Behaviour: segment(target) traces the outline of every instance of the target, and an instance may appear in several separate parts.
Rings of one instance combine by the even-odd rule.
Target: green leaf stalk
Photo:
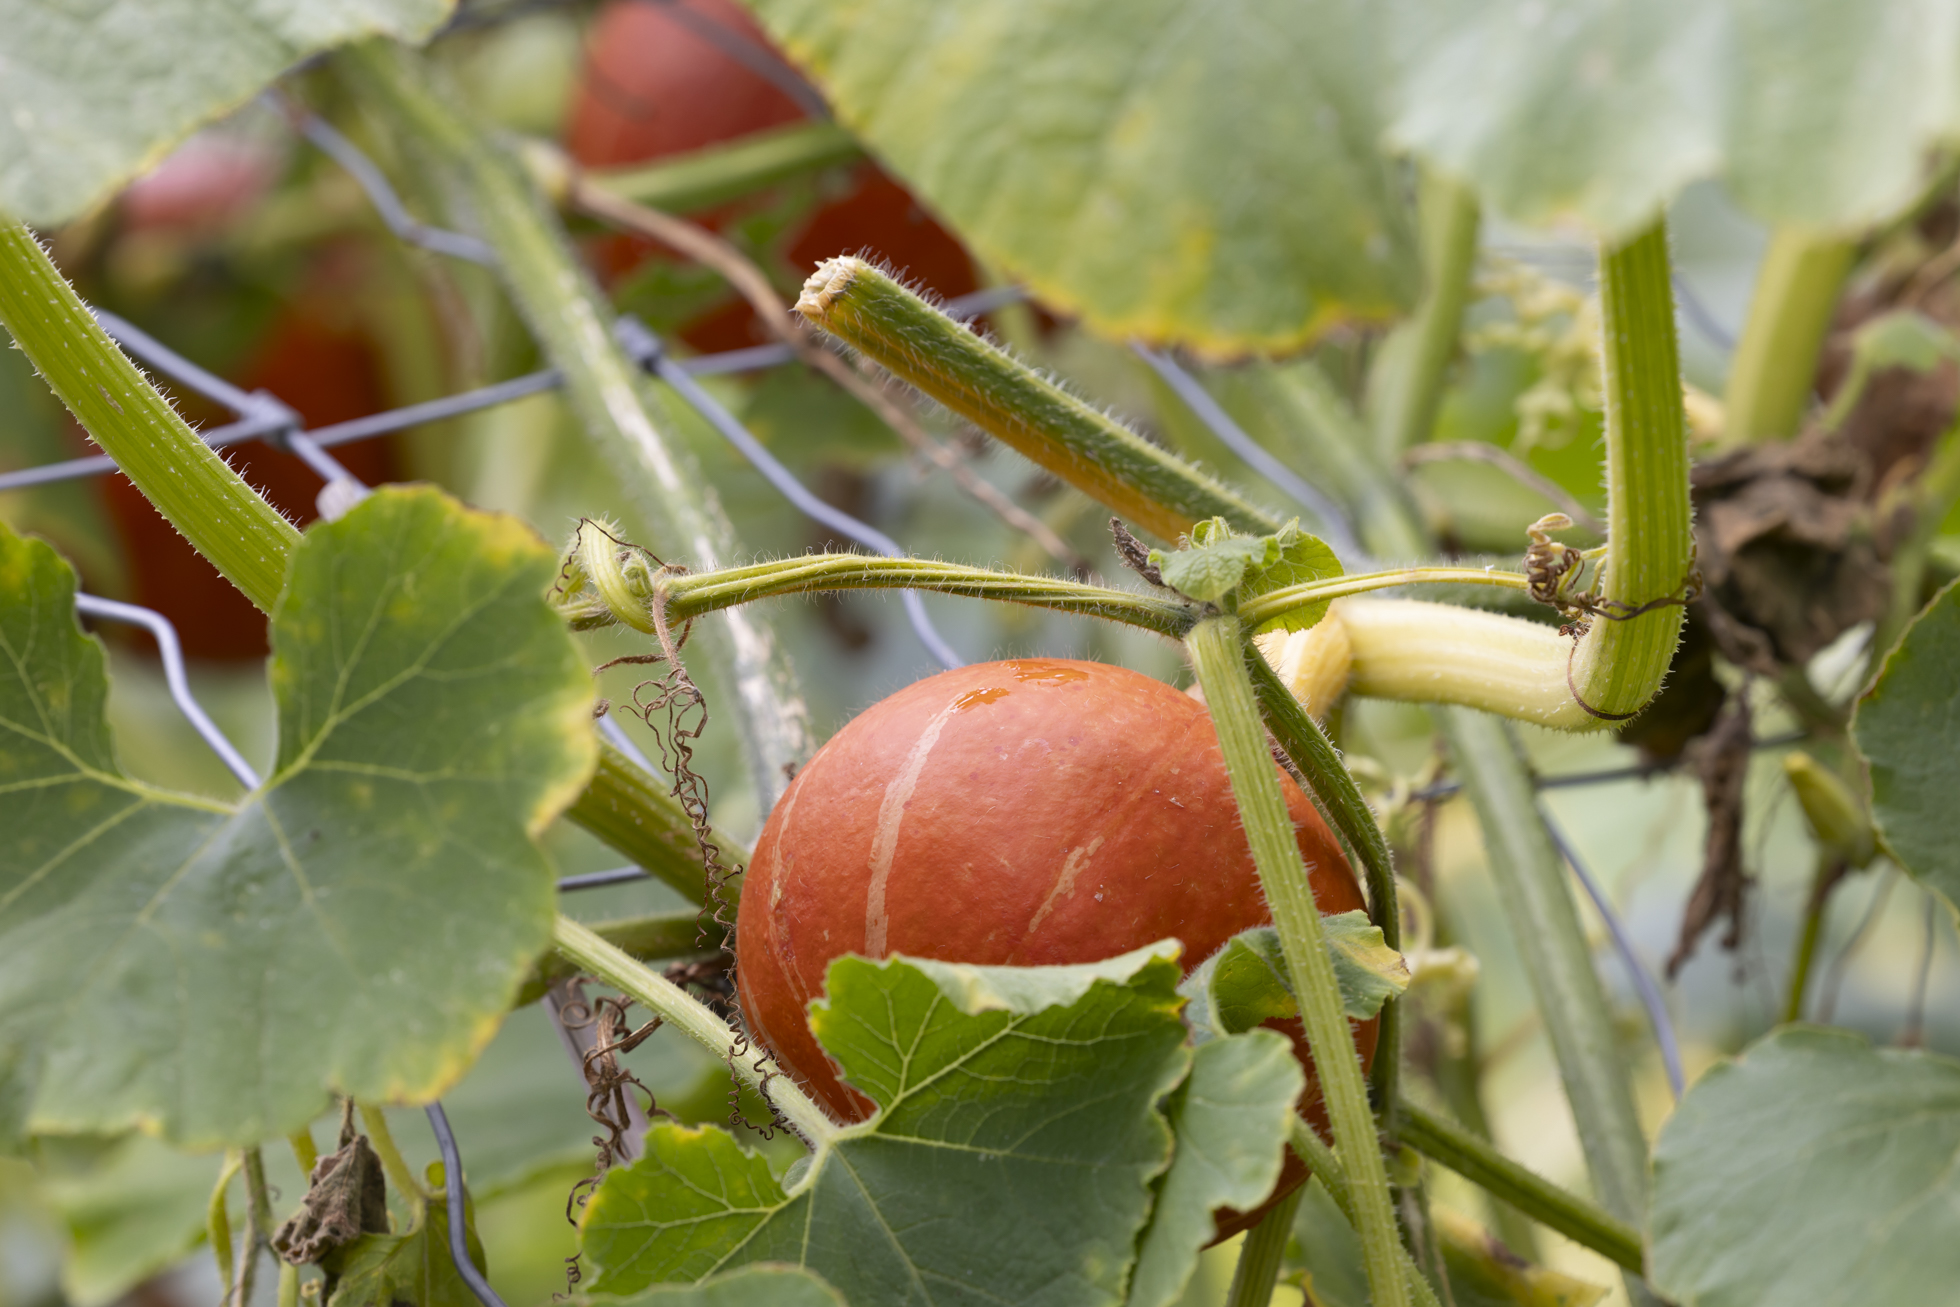
[[[1312,894],[1275,773],[1246,667],[1239,619],[1228,615],[1206,619],[1192,630],[1185,643],[1206,696],[1252,853],[1279,937],[1354,1204],[1356,1222],[1375,1307],[1404,1307],[1408,1300],[1400,1266],[1401,1247],[1367,1091]]]
[[[719,1017],[687,992],[587,927],[560,914],[554,928],[554,947],[582,972],[605,982],[648,1008],[728,1065],[735,1075],[777,1107],[798,1135],[813,1148],[820,1148],[835,1139],[841,1129],[786,1074],[764,1070],[763,1056],[743,1039],[743,1047],[737,1048],[738,1035]]]
[[[1817,363],[1839,296],[1858,250],[1856,240],[1786,225],[1775,231],[1759,271],[1746,322],[1730,366],[1724,397],[1723,438],[1728,445],[1789,438],[1796,434],[1814,392]]]
[[[1111,417],[1034,372],[862,259],[848,256],[827,261],[810,277],[795,308],[806,318],[927,395],[1158,537],[1172,542],[1201,520],[1221,516],[1236,529],[1255,535],[1271,534],[1282,525],[1276,517],[1143,439]]]

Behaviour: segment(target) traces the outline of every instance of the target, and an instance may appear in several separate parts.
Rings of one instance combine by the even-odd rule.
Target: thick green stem
[[[1393,863],[1387,842],[1373,813],[1329,739],[1264,658],[1254,655],[1245,659],[1259,710],[1267,728],[1306,782],[1309,790],[1361,868],[1368,884],[1371,916],[1390,948],[1401,948],[1400,916]],[[1400,1105],[1399,1082],[1401,1063],[1401,1002],[1393,997],[1384,1003],[1379,1019],[1377,1047],[1370,1074],[1371,1086],[1385,1133],[1394,1138]]]
[[[1687,439],[1666,230],[1659,223],[1642,235],[1600,255],[1600,280],[1606,413],[1607,554],[1602,569],[1603,610],[1569,662],[1569,684],[1578,704],[1601,724],[1637,713],[1657,693],[1671,660],[1686,608],[1679,602],[1691,580],[1693,549]]]
[[[599,764],[589,784],[565,815],[693,902],[702,902],[706,897],[705,873],[698,843],[686,812],[665,784],[611,744],[602,740]],[[730,865],[747,861],[747,851],[741,842],[715,831],[712,837]]]
[[[1351,1225],[1356,1224],[1352,1192],[1344,1169],[1333,1151],[1320,1138],[1311,1125],[1296,1114],[1289,1129],[1289,1144],[1324,1188]],[[1403,1279],[1417,1307],[1439,1307],[1434,1291],[1406,1247],[1398,1243],[1396,1249],[1401,1265]]]
[[[1385,344],[1368,383],[1377,441],[1382,456],[1389,462],[1430,436],[1458,340],[1475,273],[1480,222],[1477,198],[1470,188],[1425,167],[1419,183],[1419,203],[1428,288],[1416,315],[1394,333]]]
[[[1375,1307],[1400,1307],[1408,1301],[1400,1267],[1401,1248],[1367,1090],[1314,901],[1258,713],[1237,618],[1223,615],[1197,624],[1185,642],[1206,697],[1253,858],[1291,976],[1303,1024],[1350,1191]]]
[[[457,191],[480,233],[496,253],[500,272],[523,318],[564,380],[566,397],[658,534],[649,544],[658,555],[702,569],[719,568],[739,553],[731,526],[686,451],[664,434],[643,377],[613,335],[614,315],[520,165],[484,137],[432,84],[420,57],[396,43],[378,40],[351,47],[340,57],[363,91],[407,139],[434,160]],[[770,629],[752,613],[731,613],[712,629],[707,663],[732,670],[737,714],[754,781],[766,812],[787,783],[785,768],[805,762],[811,749],[807,717],[784,653]]]
[[[1036,373],[859,258],[845,257],[829,260],[808,280],[796,307],[807,319],[948,408],[1141,527],[1170,542],[1187,532],[1196,521],[1222,516],[1235,528],[1261,535],[1276,530],[1282,522]]]
[[[1846,864],[1843,857],[1832,851],[1819,848],[1801,933],[1793,964],[1785,1003],[1781,1018],[1786,1024],[1802,1020],[1805,996],[1832,891],[1845,874]]]
[[[589,924],[589,928],[605,941],[640,961],[649,962],[702,956],[719,948],[723,941],[722,928],[710,923],[704,933],[702,915],[696,908]],[[519,989],[514,1006],[524,1006],[541,998],[556,980],[578,974],[577,966],[554,950],[541,957]]]
[[[1658,225],[1622,247],[1601,253],[1601,285],[1607,413],[1605,477],[1609,495],[1607,554],[1601,567],[1603,608],[1577,646],[1543,625],[1448,606],[1397,600],[1350,605],[1342,612],[1353,655],[1351,687],[1356,693],[1411,701],[1463,705],[1562,729],[1595,729],[1634,714],[1656,694],[1672,656],[1684,610],[1679,602],[1691,577],[1693,552],[1686,435],[1665,230]]]
[[[256,606],[269,612],[283,587],[288,556],[300,537],[297,530],[207,447],[98,324],[29,230],[17,222],[0,223],[0,322],[91,437],[145,493],[164,516]]]
[[[1541,1178],[1523,1166],[1495,1151],[1487,1142],[1455,1124],[1415,1106],[1406,1105],[1401,1137],[1410,1147],[1478,1185],[1513,1208],[1578,1243],[1604,1255],[1634,1274],[1644,1274],[1643,1248],[1638,1230],[1592,1203]]]
[[[787,1075],[765,1071],[754,1048],[739,1056],[735,1051],[736,1034],[706,1006],[589,928],[560,915],[554,927],[554,947],[585,974],[591,975],[639,1002],[723,1061],[744,1083],[766,1096],[809,1146],[821,1147],[836,1137],[839,1127]]]
[[[1796,433],[1814,391],[1818,357],[1857,249],[1855,240],[1786,226],[1775,232],[1761,266],[1744,328],[1729,370],[1724,399],[1724,441],[1733,444],[1790,437]]]
[[[862,148],[847,130],[831,122],[804,122],[745,136],[733,141],[638,166],[585,172],[584,181],[632,202],[673,213],[688,213],[722,204],[779,182],[862,157]]]
[[[1277,1201],[1245,1237],[1226,1300],[1226,1307],[1266,1307],[1271,1301],[1292,1232],[1293,1221],[1305,1192],[1302,1185]]]
[[[1602,611],[1577,647],[1536,623],[1434,606],[1398,605],[1385,622],[1372,621],[1384,604],[1358,604],[1353,645],[1356,690],[1415,701],[1465,704],[1565,729],[1594,729],[1637,713],[1659,688],[1677,639],[1692,566],[1687,450],[1665,233],[1658,225],[1629,244],[1601,255],[1602,302],[1606,325],[1607,460],[1610,536],[1602,568]],[[811,320],[1088,494],[1167,539],[1186,532],[1196,518],[1218,515],[1245,531],[1272,531],[1273,519],[1173,456],[1158,450],[1047,382],[857,259],[835,259],[813,276],[798,307]]]
[[[1433,713],[1482,828],[1488,864],[1508,916],[1511,939],[1531,982],[1601,1204],[1621,1221],[1640,1222],[1645,1211],[1647,1146],[1638,1118],[1629,1074],[1616,1046],[1614,1021],[1571,892],[1565,867],[1538,808],[1531,775],[1508,726],[1494,718],[1457,707]],[[1639,1303],[1642,1291],[1628,1285]]]

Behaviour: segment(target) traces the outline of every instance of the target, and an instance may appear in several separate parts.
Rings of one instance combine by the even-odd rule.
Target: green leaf
[[[34,225],[51,226],[81,215],[131,178],[155,164],[194,129],[247,101],[288,69],[323,50],[369,35],[384,34],[419,43],[449,16],[454,0],[220,0],[162,0],[119,6],[51,4],[41,0],[0,0],[0,30],[8,34],[0,58],[0,209]]]
[[[1342,576],[1344,570],[1332,549],[1321,540],[1300,530],[1296,519],[1274,537],[1278,545],[1278,558],[1243,582],[1241,598],[1249,599],[1287,587]],[[1293,632],[1311,628],[1325,616],[1331,600],[1321,600],[1289,611],[1258,626],[1253,633],[1260,634],[1275,631]]]
[[[1294,1107],[1304,1087],[1304,1078],[1289,1041],[1274,1031],[1254,1030],[1247,1034],[1208,1041],[1196,1049],[1190,1077],[1172,1098],[1168,1111],[1176,1139],[1173,1158],[1140,1246],[1126,1307],[1167,1307],[1178,1300],[1197,1265],[1199,1251],[1216,1233],[1212,1212],[1223,1205],[1249,1211],[1266,1198],[1278,1181]]]
[[[1254,537],[1234,533],[1223,518],[1214,518],[1196,523],[1185,546],[1175,550],[1152,550],[1148,556],[1166,584],[1193,599],[1215,604],[1236,591],[1242,600],[1287,587],[1341,575],[1343,570],[1332,550],[1322,541],[1301,531],[1296,518],[1272,535]],[[1307,630],[1324,616],[1330,601],[1322,601],[1291,610],[1258,626],[1257,632]]]
[[[1947,10],[1910,0],[1839,0],[1795,6],[1771,0],[1585,0],[1548,6],[1538,0],[1403,0],[1386,22],[1399,43],[1391,137],[1477,185],[1487,202],[1517,221],[1536,226],[1576,217],[1607,238],[1627,237],[1649,223],[1684,184],[1717,176],[1746,210],[1766,222],[1826,229],[1860,229],[1896,213],[1915,199],[1940,151],[1960,129],[1960,31]]]
[[[234,807],[169,794],[119,774],[105,722],[103,652],[75,626],[72,573],[46,545],[0,532],[0,787],[10,818],[0,834],[0,1141],[25,1132],[113,1132],[139,1123],[188,1148],[253,1142],[303,1125],[338,1091],[373,1101],[425,1101],[457,1080],[496,1030],[532,958],[547,945],[554,908],[551,866],[532,839],[576,793],[594,763],[590,678],[572,640],[541,597],[555,570],[555,556],[516,520],[469,512],[432,489],[382,489],[339,522],[315,526],[298,549],[273,621],[280,742],[275,776]]]
[[[1194,970],[1179,987],[1191,1002],[1186,1014],[1201,1041],[1217,1035],[1245,1032],[1267,1021],[1297,1018],[1299,1013],[1275,928],[1263,925],[1240,933]],[[1402,994],[1410,984],[1410,973],[1402,954],[1387,946],[1381,931],[1361,910],[1322,916],[1322,927],[1348,1018],[1362,1021],[1374,1017],[1388,998]]]
[[[1929,1303],[1949,1300],[1960,1275],[1960,1062],[1917,1050],[1875,1049],[1860,1035],[1798,1026],[1776,1031],[1697,1081],[1662,1130],[1654,1152],[1650,1263],[1656,1292],[1684,1307],[1822,1307],[1850,1303]]]
[[[1236,591],[1248,573],[1257,574],[1279,562],[1282,552],[1280,536],[1246,536],[1233,533],[1223,518],[1214,518],[1196,523],[1185,546],[1174,550],[1151,549],[1148,560],[1159,569],[1165,584],[1198,601],[1215,603]]]
[[[805,1269],[781,1264],[759,1263],[712,1277],[693,1285],[660,1285],[622,1299],[603,1300],[619,1307],[848,1307],[843,1298],[820,1277]]]
[[[399,1302],[414,1307],[477,1307],[477,1300],[458,1272],[448,1244],[450,1223],[439,1165],[431,1167],[428,1174],[435,1193],[419,1218],[406,1233],[364,1235],[336,1252],[326,1268],[340,1278],[327,1307],[392,1307]],[[466,1198],[465,1236],[470,1253],[478,1268],[485,1267],[484,1253],[476,1233]]]
[[[1344,319],[1393,317],[1410,304],[1416,283],[1413,237],[1393,174],[1378,151],[1380,61],[1366,10],[1329,0],[1280,5],[1156,0],[1114,6],[1091,0],[872,0],[841,6],[822,0],[748,0],[787,51],[814,76],[845,123],[984,257],[1106,335],[1186,342],[1212,352],[1291,350]]]
[[[812,1008],[811,1026],[849,1081],[879,1103],[878,1114],[794,1169],[788,1189],[722,1130],[656,1125],[645,1158],[609,1173],[585,1211],[583,1248],[594,1292],[629,1293],[656,1282],[688,1282],[756,1261],[783,1261],[814,1269],[857,1307],[887,1304],[1114,1304],[1120,1302],[1136,1239],[1150,1210],[1150,1182],[1169,1162],[1172,1135],[1155,1107],[1192,1065],[1176,994],[1177,964],[1159,947],[1090,968],[973,968],[844,957],[829,967],[825,1000]]]
[[[1960,583],[1944,589],[1909,627],[1886,659],[1875,685],[1858,704],[1853,723],[1854,739],[1869,763],[1873,797],[1872,814],[1883,844],[1905,870],[1955,903],[1960,903],[1960,843],[1954,840],[1953,800],[1960,778]]]

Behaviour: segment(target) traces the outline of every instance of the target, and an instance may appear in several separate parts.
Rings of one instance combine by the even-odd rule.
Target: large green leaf
[[[1879,679],[1857,706],[1853,727],[1856,743],[1870,764],[1874,821],[1889,852],[1915,877],[1945,895],[1950,902],[1960,903],[1960,845],[1954,813],[1955,790],[1960,787],[1960,582],[1946,587],[1914,622],[1885,660]]]
[[[529,963],[547,944],[553,910],[552,869],[532,838],[575,795],[594,762],[590,680],[572,640],[541,598],[555,567],[551,552],[517,521],[469,512],[433,490],[387,489],[304,538],[273,620],[280,743],[276,775],[234,808],[158,791],[119,774],[102,712],[107,687],[100,646],[75,626],[72,573],[46,545],[0,532],[0,786],[9,820],[0,837],[0,1136],[148,1127],[187,1147],[254,1141],[303,1125],[339,1090],[372,1101],[422,1101],[456,1081],[495,1031]]]
[[[1852,1304],[1949,1302],[1960,1279],[1960,1062],[1919,1051],[1872,1048],[1864,1038],[1847,1032],[1799,1027],[1775,1031],[1735,1061],[1714,1067],[1691,1089],[1661,1132],[1654,1156],[1650,1259],[1656,1291],[1683,1307],[1846,1307]]]
[[[1126,1307],[1165,1307],[1178,1301],[1198,1264],[1198,1253],[1217,1233],[1211,1213],[1223,1205],[1250,1211],[1270,1193],[1278,1181],[1295,1104],[1304,1088],[1304,1076],[1287,1039],[1273,1031],[1257,1030],[1238,1036],[1211,1040],[1197,1047],[1190,1075],[1168,1105],[1176,1137],[1172,1164],[1160,1188],[1149,1226],[1141,1242]]]
[[[878,1114],[794,1169],[787,1190],[764,1163],[719,1129],[655,1126],[644,1159],[610,1172],[585,1211],[583,1247],[594,1292],[626,1293],[663,1281],[693,1281],[745,1263],[780,1260],[814,1269],[857,1307],[1008,1303],[1075,1307],[1121,1303],[1129,1266],[1151,1202],[1150,1183],[1170,1159],[1171,1134],[1155,1105],[1185,1076],[1192,1059],[1180,1019],[1174,949],[1139,951],[1093,968],[979,968],[842,958],[829,967],[826,1001],[813,1007],[811,1025],[851,1082],[878,1102]]]
[[[0,206],[0,210],[39,226],[75,218],[162,157],[194,129],[248,100],[283,72],[317,52],[364,36],[383,33],[419,42],[449,15],[454,0],[156,0],[120,5],[55,3],[45,0],[0,0]]]
[[[1407,305],[1414,285],[1411,235],[1378,145],[1377,86],[1383,71],[1368,10],[1341,0],[1306,0],[1280,5],[1240,0],[1140,0],[1118,5],[1082,0],[748,0],[785,47],[822,85],[844,122],[980,253],[1101,331],[1232,351],[1294,347],[1342,319],[1391,317]]]
[[[1649,222],[1688,181],[1716,175],[1745,209],[1768,222],[1855,229],[1898,212],[1924,184],[1935,147],[1960,136],[1960,11],[1937,0],[1400,0],[1392,6],[1399,93],[1390,136],[1476,183],[1487,201],[1512,218],[1534,225],[1574,216],[1609,238],[1628,235]]]

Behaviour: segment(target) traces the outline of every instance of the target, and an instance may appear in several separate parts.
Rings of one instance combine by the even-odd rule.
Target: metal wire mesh
[[[335,446],[475,412],[559,387],[563,377],[548,368],[458,394],[308,430],[297,413],[268,392],[248,392],[212,374],[120,317],[95,309],[97,320],[133,357],[236,414],[236,420],[200,433],[214,449],[267,439],[301,457],[327,484],[318,497],[321,516],[331,519],[346,511],[369,490],[326,451]],[[814,496],[697,379],[772,368],[793,361],[787,345],[764,345],[693,358],[674,358],[642,323],[623,317],[617,326],[618,340],[639,365],[664,381],[747,458],[792,505],[815,521],[888,557],[905,556],[896,540]],[[1314,515],[1329,541],[1350,558],[1360,556],[1351,525],[1334,503],[1247,435],[1189,373],[1168,356],[1136,344],[1135,351],[1224,443]],[[413,219],[373,160],[321,118],[278,103],[301,135],[353,174],[390,230],[400,239],[448,257],[494,265],[496,255],[484,241]],[[88,617],[143,626],[155,636],[173,703],[211,749],[249,790],[259,788],[260,778],[192,697],[177,633],[166,617],[150,609],[78,594],[76,609]],[[1617,911],[1548,816],[1553,839],[1599,911],[1650,1021],[1676,1097],[1683,1083],[1678,1045],[1661,991],[1636,953]],[[95,455],[0,474],[0,492],[114,472],[115,462]],[[431,1102],[426,1111],[443,1159],[450,1212],[463,1209],[463,1168],[459,1148],[440,1103]],[[466,1251],[464,1224],[451,1216],[449,1246],[460,1276],[485,1307],[505,1307]],[[923,645],[947,668],[963,663],[932,625],[916,592],[902,592],[908,617]],[[971,318],[1022,297],[1018,287],[998,287],[951,301],[944,309],[957,318]],[[1538,779],[1540,789],[1566,788],[1654,776],[1655,768],[1622,768]],[[635,865],[561,878],[557,888],[569,892],[645,879],[651,874]],[[602,717],[599,729],[635,760],[655,770],[617,723]],[[1416,798],[1441,799],[1457,791],[1447,783],[1418,792]],[[1790,742],[1776,738],[1759,742],[1759,748]]]

